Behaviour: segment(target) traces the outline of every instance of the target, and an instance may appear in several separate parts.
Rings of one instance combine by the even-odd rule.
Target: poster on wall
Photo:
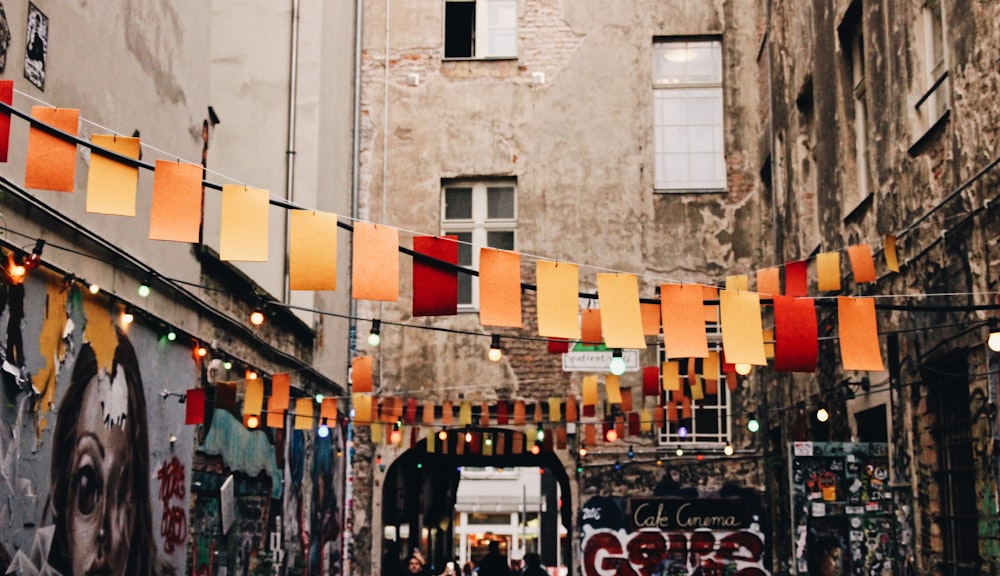
[[[48,32],[48,17],[37,8],[34,4],[29,2],[26,35],[26,43],[24,67],[24,75],[29,81],[41,90],[44,90]]]
[[[883,443],[826,443],[799,442],[788,445],[790,456],[793,549],[795,557],[792,568],[795,574],[834,576],[888,576],[892,574],[894,512],[889,484],[888,445]]]

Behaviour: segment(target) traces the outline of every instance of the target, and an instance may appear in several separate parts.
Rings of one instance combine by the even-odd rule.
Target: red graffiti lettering
[[[164,551],[168,554],[172,553],[176,547],[183,546],[187,535],[186,514],[183,506],[170,506],[170,501],[175,498],[183,501],[186,492],[185,485],[185,468],[175,456],[170,461],[163,464],[157,472],[159,483],[159,496],[163,506],[160,532],[164,540]]]
[[[655,574],[675,574],[709,576],[769,576],[763,565],[764,542],[762,533],[750,530],[720,531],[697,530],[686,532],[665,532],[645,530],[626,534],[602,529],[588,534],[583,542],[583,568],[585,576],[651,576]]]

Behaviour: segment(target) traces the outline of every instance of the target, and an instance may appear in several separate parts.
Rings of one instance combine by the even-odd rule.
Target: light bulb
[[[90,283],[88,287],[89,292],[94,295],[98,294],[100,292],[100,288],[98,284],[94,283]]]
[[[615,428],[609,428],[605,435],[606,441],[609,442],[615,442],[618,438],[617,432]]]
[[[749,364],[739,363],[735,365],[735,370],[737,374],[742,375],[749,375],[753,367]]]
[[[375,347],[379,346],[381,340],[380,335],[380,320],[375,318],[372,322],[371,330],[367,340],[368,346]]]
[[[621,349],[615,349],[612,353],[612,358],[610,362],[609,369],[610,373],[614,375],[621,375],[625,373],[627,367]]]
[[[1000,331],[995,332],[990,332],[988,339],[987,344],[990,349],[995,352],[1000,352]]]
[[[258,415],[250,415],[246,417],[245,425],[249,429],[254,429],[258,428],[260,424],[260,420]]]
[[[227,369],[227,371],[232,369],[233,365],[231,361],[227,360],[223,362],[223,366],[226,371]]]
[[[727,443],[724,448],[723,451],[726,456],[732,456],[734,452],[734,449],[732,445]]]
[[[536,444],[533,444],[530,450],[530,452],[534,455],[536,455],[540,453],[541,449],[539,443],[534,443]]]
[[[319,404],[322,404],[325,398],[325,396],[321,393],[317,393],[315,396],[315,402]]]
[[[680,457],[684,455],[684,451],[682,447],[678,447],[675,452],[676,456]]]
[[[137,292],[140,297],[145,298],[149,296],[151,292],[150,284],[146,281],[143,281],[138,287]]]
[[[747,423],[747,429],[752,433],[756,433],[760,428],[760,424],[758,420],[751,416]]]
[[[320,425],[317,432],[319,437],[324,438],[328,437],[329,435],[329,429],[326,423]]]
[[[249,319],[252,325],[256,326],[260,326],[264,323],[265,317],[264,313],[259,309],[254,309],[251,313]]]
[[[121,320],[124,325],[130,325],[134,320],[134,315],[129,312],[123,312],[122,317],[121,315]]]
[[[487,446],[492,446],[493,442],[492,437],[492,435],[488,434],[486,434],[484,440],[484,444]]]
[[[820,407],[816,413],[816,419],[820,422],[827,422],[830,417],[829,411],[824,407]]]
[[[545,436],[545,432],[540,423],[537,428],[536,436],[536,440],[539,441],[544,441]]]
[[[166,335],[166,339],[171,342],[176,340],[176,334],[175,332],[171,330]]]
[[[580,456],[581,457],[585,457],[587,454],[587,449],[584,447],[580,447],[578,452]]]
[[[688,436],[688,431],[687,427],[681,425],[678,429],[677,434],[680,438],[684,438]]]
[[[488,358],[490,361],[497,362],[502,359],[503,355],[502,350],[500,346],[500,336],[495,333],[492,337],[490,348],[488,352]]]
[[[465,442],[467,443],[471,443],[472,441],[472,433],[467,431],[465,435]]]
[[[442,441],[448,440],[447,439],[447,431],[443,429],[439,431],[438,435],[438,439]]]

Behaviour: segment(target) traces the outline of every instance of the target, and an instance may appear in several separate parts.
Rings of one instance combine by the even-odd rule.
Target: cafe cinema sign
[[[733,530],[749,527],[744,504],[740,499],[694,499],[672,498],[630,499],[630,519],[633,529],[657,529],[663,531],[691,530],[698,529],[723,530]]]

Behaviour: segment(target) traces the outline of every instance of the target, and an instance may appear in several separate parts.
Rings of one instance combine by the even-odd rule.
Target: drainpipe
[[[286,156],[286,179],[285,200],[290,204],[294,204],[295,147],[296,123],[297,88],[298,46],[299,22],[299,0],[292,0],[291,11],[290,69],[288,116],[288,130]],[[286,304],[290,303],[289,272],[288,256],[290,249],[290,223],[291,211],[286,211],[285,218],[285,252],[282,301]]]

